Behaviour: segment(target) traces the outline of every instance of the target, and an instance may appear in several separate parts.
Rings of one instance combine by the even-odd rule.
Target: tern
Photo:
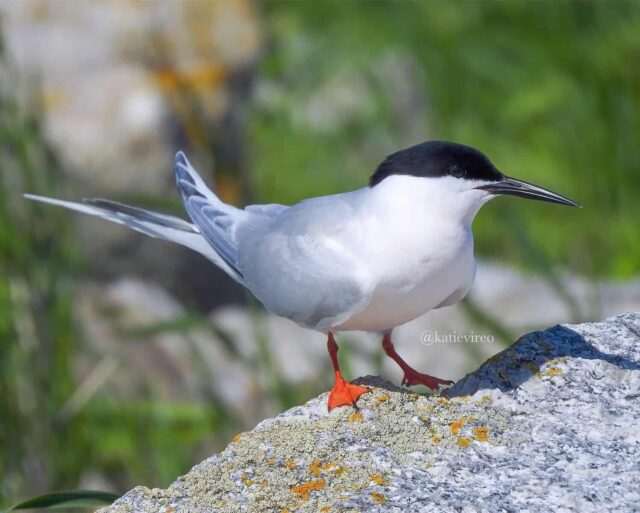
[[[428,141],[389,155],[375,170],[367,186],[353,191],[303,200],[295,205],[265,204],[237,208],[223,202],[208,188],[182,151],[175,154],[175,179],[190,221],[104,199],[85,199],[81,204],[28,194],[24,197],[101,217],[156,238],[178,243],[200,253],[249,290],[270,312],[327,335],[327,346],[335,374],[335,383],[328,397],[328,410],[355,403],[368,388],[346,381],[340,370],[334,333],[351,330],[380,332],[383,350],[404,370],[403,384],[409,386],[421,384],[433,389],[454,383],[416,371],[397,353],[390,337],[393,329],[434,309],[452,305],[466,297],[476,274],[471,224],[480,207],[498,195],[511,195],[576,207],[580,206],[564,196],[503,174],[482,152],[466,145],[443,141]]]

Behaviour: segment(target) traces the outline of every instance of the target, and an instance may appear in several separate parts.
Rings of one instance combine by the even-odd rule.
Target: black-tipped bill
[[[529,183],[516,179],[505,176],[501,181],[477,187],[496,195],[511,195],[531,199],[543,201],[576,207],[580,207],[580,205],[569,199],[553,192]]]

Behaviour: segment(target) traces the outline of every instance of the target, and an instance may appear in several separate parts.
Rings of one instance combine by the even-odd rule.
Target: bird
[[[201,254],[248,290],[272,313],[327,335],[327,348],[334,372],[334,383],[327,400],[328,411],[341,406],[355,406],[368,387],[345,380],[340,370],[335,333],[349,331],[363,331],[380,333],[382,349],[404,371],[403,386],[423,385],[435,391],[454,382],[418,372],[397,353],[392,340],[392,330],[432,310],[455,304],[467,295],[476,276],[472,222],[481,207],[496,196],[509,195],[575,207],[581,206],[566,197],[502,173],[484,153],[472,147],[454,142],[431,140],[388,155],[373,172],[366,186],[352,191],[302,200],[294,205],[258,204],[239,208],[225,203],[208,187],[182,151],[177,152],[174,163],[175,182],[190,221],[104,199],[85,199],[80,203],[27,194],[27,198],[104,218],[155,238],[180,244]]]

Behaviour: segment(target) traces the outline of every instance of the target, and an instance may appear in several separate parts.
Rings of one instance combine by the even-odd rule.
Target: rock
[[[439,396],[419,396],[376,378],[360,378],[372,391],[361,398],[359,411],[347,408],[326,412],[326,394],[259,424],[253,431],[237,435],[225,450],[199,464],[165,490],[137,487],[100,513],[156,512],[379,511],[635,511],[640,499],[640,314],[624,314],[600,323],[556,326],[543,332],[533,332],[494,357]]]

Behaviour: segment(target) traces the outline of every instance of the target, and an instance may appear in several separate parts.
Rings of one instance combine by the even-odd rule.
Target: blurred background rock
[[[500,199],[481,212],[474,227],[481,263],[471,297],[459,306],[433,312],[397,330],[398,346],[418,368],[455,380],[522,333],[558,322],[577,322],[640,309],[639,171],[640,97],[640,4],[633,2],[477,2],[259,2],[215,0],[211,2],[61,1],[0,2],[2,45],[0,93],[0,507],[25,496],[51,490],[87,487],[121,491],[138,484],[162,487],[261,418],[298,403],[331,385],[323,337],[265,313],[246,293],[198,255],[97,220],[30,203],[19,197],[23,191],[69,198],[99,196],[184,215],[172,182],[172,156],[177,149],[186,150],[207,182],[228,202],[294,202],[308,196],[334,193],[363,186],[375,166],[390,152],[430,138],[457,140],[483,149],[503,171],[566,194],[586,206],[581,211]],[[343,334],[340,356],[349,375],[377,373],[400,380],[398,369],[384,361],[375,335]],[[424,344],[423,332],[491,335],[491,344]]]

